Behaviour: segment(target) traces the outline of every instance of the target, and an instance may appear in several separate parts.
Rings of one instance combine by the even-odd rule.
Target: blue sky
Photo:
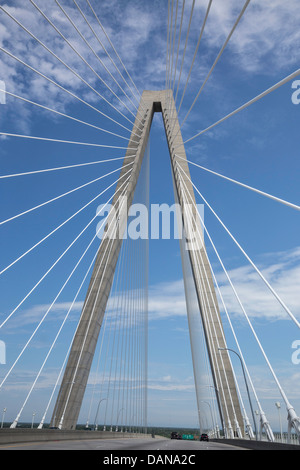
[[[292,83],[288,83],[275,92],[185,146],[188,159],[210,169],[292,202],[299,203],[299,152],[297,143],[300,107],[292,103]],[[252,1],[182,129],[183,139],[188,139],[288,75],[298,68],[300,10],[296,0],[288,2]],[[150,241],[149,305],[149,424],[196,426],[197,422],[191,360],[178,240]],[[299,213],[191,166],[192,180],[299,320]],[[8,1],[2,5],[63,60],[113,104],[112,108],[8,17],[4,12],[0,11],[0,46],[103,112],[130,128],[130,123],[117,112],[115,107],[132,120],[132,115],[105,88],[91,71],[42,17],[30,2]],[[292,341],[299,339],[299,332],[256,275],[210,211],[205,206],[205,222],[222,258],[293,405],[299,411],[299,365],[292,363]],[[165,88],[166,73],[167,1],[116,1],[92,3],[139,90]],[[117,172],[104,179],[51,204],[1,226],[1,270],[117,179]],[[1,276],[1,320],[8,315],[94,215],[98,205],[113,194],[112,189]],[[1,221],[120,167],[122,160],[107,163],[50,173],[1,180]],[[41,109],[7,95],[5,104],[0,104],[0,130],[3,132],[126,147],[126,140],[112,136]],[[124,149],[107,149],[13,138],[1,136],[0,141],[1,175],[120,157],[124,155]],[[7,91],[127,137],[128,132],[0,51],[0,80],[4,80]],[[2,331],[0,337],[6,343],[7,365],[0,365],[2,376],[22,348],[32,330],[95,232],[96,220],[80,240],[26,301]],[[238,0],[214,0],[179,116],[182,122],[244,3]],[[211,246],[207,243],[208,253],[245,351],[263,405],[273,426],[278,428],[278,415],[274,403],[280,398],[229,287]],[[150,142],[151,203],[174,203],[170,167],[161,116],[155,115]],[[52,321],[48,320],[49,327],[36,341],[24,362],[18,365],[18,373],[6,384],[2,406],[7,406],[7,419],[13,419],[33,378],[46,344],[51,342]],[[111,84],[111,80],[54,2],[38,1],[38,5],[107,82]],[[179,96],[185,83],[207,5],[206,1],[196,1]],[[59,318],[70,302],[96,250],[97,240],[76,274],[59,299],[55,312]],[[61,3],[111,71],[115,71],[71,1]],[[44,403],[49,384],[56,373],[54,359],[40,381],[40,402]],[[186,1],[182,38],[186,36],[191,1]],[[32,405],[28,404],[23,416],[30,420]],[[229,332],[228,347],[236,348]],[[86,2],[78,2],[87,15]],[[75,312],[80,314],[81,295]]]

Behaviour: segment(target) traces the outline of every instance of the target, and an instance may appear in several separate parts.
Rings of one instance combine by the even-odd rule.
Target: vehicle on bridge
[[[177,432],[172,432],[171,435],[171,439],[175,439],[180,440],[182,439],[182,436]]]
[[[209,442],[209,438],[207,434],[206,433],[202,433],[200,437],[200,441],[205,441]]]

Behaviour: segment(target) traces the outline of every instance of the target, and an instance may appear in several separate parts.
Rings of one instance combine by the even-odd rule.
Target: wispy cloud
[[[23,328],[27,326],[33,325],[37,325],[42,319],[45,315],[45,321],[49,322],[49,321],[58,323],[62,322],[68,312],[68,319],[74,321],[78,320],[78,313],[80,313],[83,305],[83,301],[78,301],[76,302],[59,302],[52,304],[37,304],[30,307],[22,311],[18,316],[16,313],[15,317],[12,317],[12,321],[8,321],[7,326],[7,332],[11,331],[14,332],[17,324],[19,328]]]
[[[177,378],[173,378],[173,380],[166,383],[163,378],[160,380],[153,380],[153,379],[148,382],[148,388],[149,390],[153,390],[167,392],[175,392],[173,391],[182,392],[194,392],[195,388],[194,382],[193,379],[190,381],[185,382],[187,383],[183,383],[181,379]]]
[[[172,316],[180,316],[185,315],[186,311],[184,288],[183,281],[179,279],[178,281],[162,283],[157,285],[150,286],[149,293],[149,317],[150,321],[155,320],[161,319]]]
[[[166,6],[158,2],[104,2],[100,5],[96,2],[91,2],[114,44],[125,65],[140,88],[164,88],[166,75],[167,13]],[[238,70],[253,74],[270,74],[295,64],[300,42],[299,24],[300,16],[297,0],[293,0],[287,5],[278,0],[261,2],[253,0],[248,7],[241,22],[232,37],[227,47],[231,53],[225,57]],[[77,77],[1,10],[0,45],[28,64],[69,90],[92,103],[102,105],[100,98]],[[122,107],[119,101],[113,96],[84,62],[31,4],[25,7],[23,1],[15,0],[13,7],[9,1],[2,6],[27,28],[63,61],[111,101],[118,108]],[[64,112],[67,106],[75,101],[72,97],[2,52],[0,56],[1,79],[6,80],[7,90]],[[239,0],[220,1],[216,0],[212,5],[188,89],[189,93],[204,78],[244,3]],[[37,1],[38,5],[78,52],[111,87],[115,92],[120,93],[125,104],[130,104],[89,48],[57,5],[53,3]],[[89,26],[74,5],[68,5],[60,2],[76,26],[116,79],[120,78]],[[181,83],[182,88],[193,56],[199,32],[207,6],[206,2],[196,3]],[[122,67],[90,9],[79,2],[80,7],[94,30],[122,71]],[[188,24],[191,2],[186,3],[178,66],[180,65]],[[19,129],[30,123],[30,112],[27,105],[23,120],[18,120]],[[11,110],[17,115],[24,106],[16,102]],[[178,19],[175,46],[176,53],[179,26]],[[215,87],[214,82],[210,80],[205,87]]]
[[[297,317],[300,317],[299,296],[300,274],[299,260],[300,256],[300,246],[290,250],[276,253],[267,253],[260,257],[258,266],[264,276]],[[233,269],[228,269],[228,274],[246,310],[249,317],[274,320],[279,319],[289,319],[287,314],[258,275],[250,265],[242,265]],[[158,321],[168,318],[186,317],[186,304],[183,278],[174,281],[164,282],[149,286],[149,304],[148,309],[150,322]],[[233,315],[243,315],[225,274],[219,270],[215,271],[221,292],[228,310]],[[40,304],[23,311],[21,316],[18,320],[20,326],[37,323],[51,305],[45,304]],[[52,306],[47,321],[61,321],[71,306],[71,302],[58,302]],[[117,301],[119,294],[114,293],[108,306],[108,313],[113,320],[118,313],[113,307]],[[81,311],[83,304],[82,300],[74,303],[72,310],[73,315]],[[253,295],[255,291],[255,302],[253,302]],[[220,301],[220,309],[222,305]]]
[[[266,318],[271,320],[282,319],[291,319],[250,264],[245,264],[233,269],[229,269],[228,273],[249,317]],[[260,257],[258,266],[264,276],[277,293],[293,312],[296,316],[300,317],[299,297],[300,273],[299,263],[300,255],[300,248],[296,248],[285,252],[269,253]],[[183,281],[178,279],[177,281],[159,284],[150,287],[149,296],[149,312],[151,320],[186,315],[185,295]],[[216,273],[218,282],[227,308],[234,315],[243,315],[235,296],[224,272],[218,269]],[[253,295],[255,291],[255,302],[253,302]]]
[[[248,6],[227,47],[233,52],[228,60],[233,60],[236,67],[251,73],[259,73],[272,74],[275,68],[279,70],[295,64],[300,42],[299,24],[300,14],[298,0],[291,0],[288,4],[279,0],[272,1],[268,0],[261,2],[257,0],[253,0]],[[245,2],[244,0],[229,0],[225,2],[221,0],[215,0],[212,5],[205,31],[204,39],[212,50],[220,48],[237,18]],[[201,3],[197,7],[203,16],[207,5]]]
[[[0,45],[38,71],[65,88],[91,103],[109,110],[111,117],[116,114],[114,110],[105,104],[101,98],[86,85],[83,80],[127,114],[126,109],[99,79],[97,73],[121,99],[127,106],[129,102],[108,72],[113,74],[129,97],[134,100],[133,96],[118,74],[115,68],[101,46],[99,40],[103,43],[119,69],[126,77],[131,87],[133,87],[91,10],[85,5],[82,10],[90,26],[74,5],[70,6],[60,2],[64,9],[87,42],[83,40],[71,23],[55,3],[37,2],[37,4],[69,42],[71,47],[30,3],[25,9],[24,2],[17,0],[12,7],[9,3],[3,5],[3,8],[33,34],[55,54],[61,61],[56,58],[17,24],[5,12],[1,10]],[[114,8],[111,2],[101,2],[101,9],[96,2],[94,8],[112,40],[127,69],[141,85],[147,61],[145,54],[150,54],[150,49],[145,46],[151,38],[152,44],[157,44],[158,39],[154,32],[157,27],[159,17],[157,9],[153,12],[150,7],[144,8],[138,5],[116,3]],[[8,91],[64,112],[69,104],[74,102],[74,98],[1,51],[0,58],[1,79],[5,81]],[[116,29],[111,29],[108,20],[113,13]],[[157,51],[161,62],[161,47],[152,50]],[[100,60],[106,66],[107,70],[102,66]],[[96,33],[95,37],[90,25]],[[157,77],[153,70],[152,75]],[[156,60],[153,55],[154,65]],[[139,21],[135,21],[138,15]],[[79,53],[74,52],[72,47]],[[77,74],[84,80],[78,78]]]
[[[250,265],[244,265],[228,271],[228,273],[244,307],[249,317],[256,318],[274,320],[279,319],[283,320],[286,319],[290,320],[289,316],[259,276]],[[286,252],[270,253],[265,255],[260,258],[258,266],[263,275],[275,291],[286,304],[296,317],[300,317],[299,297],[300,273],[299,260],[300,256],[299,247]],[[220,272],[218,277],[220,288],[228,310],[233,315],[243,315],[242,311],[234,295],[231,287],[228,282],[225,274]],[[255,302],[252,300],[255,292]]]

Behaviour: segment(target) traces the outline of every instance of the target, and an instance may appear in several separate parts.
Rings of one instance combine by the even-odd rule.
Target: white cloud
[[[148,385],[148,389],[150,390],[169,391],[177,391],[181,392],[186,391],[190,391],[194,392],[195,388],[195,386],[192,382],[192,384],[186,384],[178,383],[168,384],[168,385],[150,382]]]
[[[158,376],[153,375],[154,369],[152,372],[152,376],[149,377],[148,382],[148,389],[157,391],[166,392],[194,392],[195,388],[194,378],[191,376],[186,376],[183,374],[181,375],[174,371],[174,375]]]
[[[286,312],[250,264],[246,264],[227,271],[249,317],[274,320],[279,319],[291,319]],[[261,257],[258,267],[272,287],[296,317],[300,317],[299,297],[300,271],[299,261],[300,257],[300,248],[296,248],[285,252],[269,253]],[[186,315],[185,295],[183,281],[179,280],[163,283],[149,287],[149,320],[153,320]],[[224,272],[218,271],[216,275],[227,309],[234,315],[243,315],[240,307]],[[252,300],[255,292],[255,302]]]
[[[160,2],[144,3],[111,1],[92,4],[127,68],[140,88],[161,88],[165,86],[167,25],[166,8]],[[253,0],[247,8],[242,20],[232,37],[227,47],[231,52],[226,58],[242,71],[268,74],[285,67],[292,67],[296,62],[296,56],[300,43],[299,21],[300,15],[296,0],[284,4],[278,0],[260,2]],[[68,89],[93,103],[98,102],[99,98],[70,71],[18,26],[2,10],[0,30],[0,45]],[[109,96],[109,92],[78,56],[71,49],[31,4],[26,9],[22,0],[16,0],[13,7],[9,2],[3,6],[81,76],[105,95]],[[70,96],[1,52],[0,57],[1,79],[6,81],[7,90],[43,104],[64,111],[69,103],[75,101]],[[192,75],[197,77],[198,83],[223,43],[245,1],[235,0],[216,0],[212,5]],[[109,84],[116,92],[121,93],[90,50],[61,11],[57,5],[39,1],[38,5],[91,65]],[[119,81],[119,76],[86,22],[73,4],[63,6],[83,35]],[[182,84],[185,84],[185,75],[190,65],[207,4],[197,4],[187,49]],[[83,11],[94,30],[121,69],[121,65],[89,8],[81,5]],[[186,2],[185,17],[180,49],[182,53],[187,28],[191,2]],[[25,126],[24,119],[30,120],[30,111],[20,120],[18,126]],[[122,106],[116,98],[111,97],[112,101],[118,108]],[[15,114],[19,114],[19,108],[15,108]],[[207,86],[213,86],[211,80]],[[123,101],[128,104],[124,96]]]
[[[289,316],[254,270],[250,265],[244,265],[228,270],[229,276],[250,319],[281,320],[290,320]],[[300,318],[299,296],[300,274],[299,260],[300,256],[300,246],[286,252],[268,253],[260,258],[259,269],[275,291],[290,309],[296,318]],[[183,279],[172,281],[164,282],[149,286],[149,303],[148,308],[150,323],[168,318],[174,318],[186,317],[187,313]],[[235,317],[242,317],[243,313],[240,307],[224,272],[215,271],[219,286],[228,312]],[[49,308],[51,304],[39,304],[22,311],[22,314],[17,316],[18,328],[38,323]],[[71,306],[71,302],[57,302],[52,307],[47,316],[47,321],[62,321]],[[70,316],[71,321],[76,321],[83,305],[83,299],[74,303]],[[108,306],[108,312],[112,320],[118,313],[113,307],[117,298],[114,293]],[[14,328],[14,321],[11,322],[7,324],[9,328]],[[220,309],[224,310],[221,301],[219,301]],[[255,301],[252,300],[255,292]]]
[[[9,330],[15,331],[16,323],[18,328],[19,328],[31,325],[37,325],[41,320],[48,310],[47,316],[45,317],[45,321],[57,322],[61,322],[64,318],[71,307],[72,302],[58,302],[51,306],[51,304],[40,304],[34,305],[27,309],[22,311],[20,315],[15,313],[11,321],[8,321],[6,325]],[[78,301],[73,304],[68,317],[69,320],[78,320],[78,314],[81,310],[84,302]]]
[[[4,5],[2,6],[39,39],[64,62],[102,95],[109,95],[112,103],[119,103],[117,99],[110,96],[107,87],[98,79],[96,72],[105,80],[112,89],[121,93],[92,51],[82,40],[69,21],[58,8],[54,9],[45,3],[39,2],[41,8],[83,58],[94,69],[96,73],[79,57],[59,35],[31,5],[27,9],[23,9],[23,2],[16,2],[14,7]],[[88,101],[92,103],[96,101],[102,105],[100,98],[71,71],[60,62],[2,11],[1,15],[2,25],[0,31],[0,41],[2,46],[26,63],[67,89],[83,98],[88,97]],[[75,100],[71,96],[7,55],[1,51],[0,61],[1,75],[7,86],[7,90],[32,100],[61,111],[65,111],[65,106]],[[110,62],[89,27],[75,7],[66,9],[80,31],[103,62],[109,64],[108,68],[115,73],[115,69]],[[142,33],[146,38],[151,28],[149,14],[140,12],[140,21],[136,26],[136,36],[131,24],[132,36],[128,35],[128,41],[135,41]],[[115,111],[109,108],[110,115],[115,115]],[[93,26],[95,30],[97,25],[94,18]],[[90,21],[93,17],[87,16]],[[124,103],[127,99],[123,97]]]
[[[261,2],[257,0],[252,0],[248,6],[238,26],[234,32],[227,47],[234,52],[232,56],[236,66],[248,72],[263,73],[269,74],[272,70],[270,66],[280,69],[296,64],[296,56],[299,49],[300,41],[299,25],[300,15],[298,0],[287,2],[268,0]],[[213,2],[206,28],[204,38],[211,48],[220,48],[236,20],[245,2],[244,0],[218,0]],[[202,16],[207,5],[200,5]]]
[[[272,320],[281,319],[289,319],[288,315],[255,271],[250,264],[237,267],[228,271],[229,276],[250,318],[268,319]],[[296,316],[300,316],[299,298],[300,270],[299,262],[300,256],[300,246],[286,252],[268,253],[261,257],[258,267],[273,288],[289,307]],[[149,321],[153,322],[168,318],[186,317],[186,305],[183,279],[172,281],[164,282],[149,286]],[[215,271],[219,286],[227,308],[233,315],[243,315],[224,273],[220,271]],[[23,312],[19,325],[37,323],[51,305],[36,305]],[[61,320],[71,306],[71,302],[57,302],[51,309],[47,320]],[[78,314],[81,310],[83,301],[76,301],[71,312]],[[114,312],[113,307],[117,298],[114,294],[108,307],[110,313]],[[255,302],[253,302],[253,293],[255,293]],[[220,309],[223,306],[220,301]]]
[[[263,275],[275,291],[290,309],[296,318],[300,318],[299,296],[300,274],[299,257],[300,259],[299,246],[294,249],[284,252],[268,254],[263,256],[258,266]],[[249,317],[266,318],[271,320],[282,319],[290,319],[287,313],[280,304],[259,276],[250,265],[244,265],[231,270],[228,273],[231,280]],[[234,315],[244,315],[223,272],[217,276],[220,287],[227,309]],[[255,292],[255,301],[253,301],[253,296]]]
[[[169,317],[178,316],[184,316],[186,313],[186,308],[183,281],[179,279],[178,281],[162,283],[157,285],[151,286],[149,289],[149,321],[154,320],[161,319]]]

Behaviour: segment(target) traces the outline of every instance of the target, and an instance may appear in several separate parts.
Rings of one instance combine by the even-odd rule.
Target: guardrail
[[[212,442],[218,442],[231,445],[248,449],[257,450],[300,450],[300,445],[292,444],[288,444],[276,442],[261,441],[242,439],[211,439]]]
[[[48,429],[29,429],[25,428],[21,429],[0,429],[0,445],[17,443],[32,442],[67,440],[99,439],[111,439],[116,438],[120,439],[125,438],[146,438],[148,439],[153,437],[149,434],[122,432],[100,431],[75,430],[71,431]]]

